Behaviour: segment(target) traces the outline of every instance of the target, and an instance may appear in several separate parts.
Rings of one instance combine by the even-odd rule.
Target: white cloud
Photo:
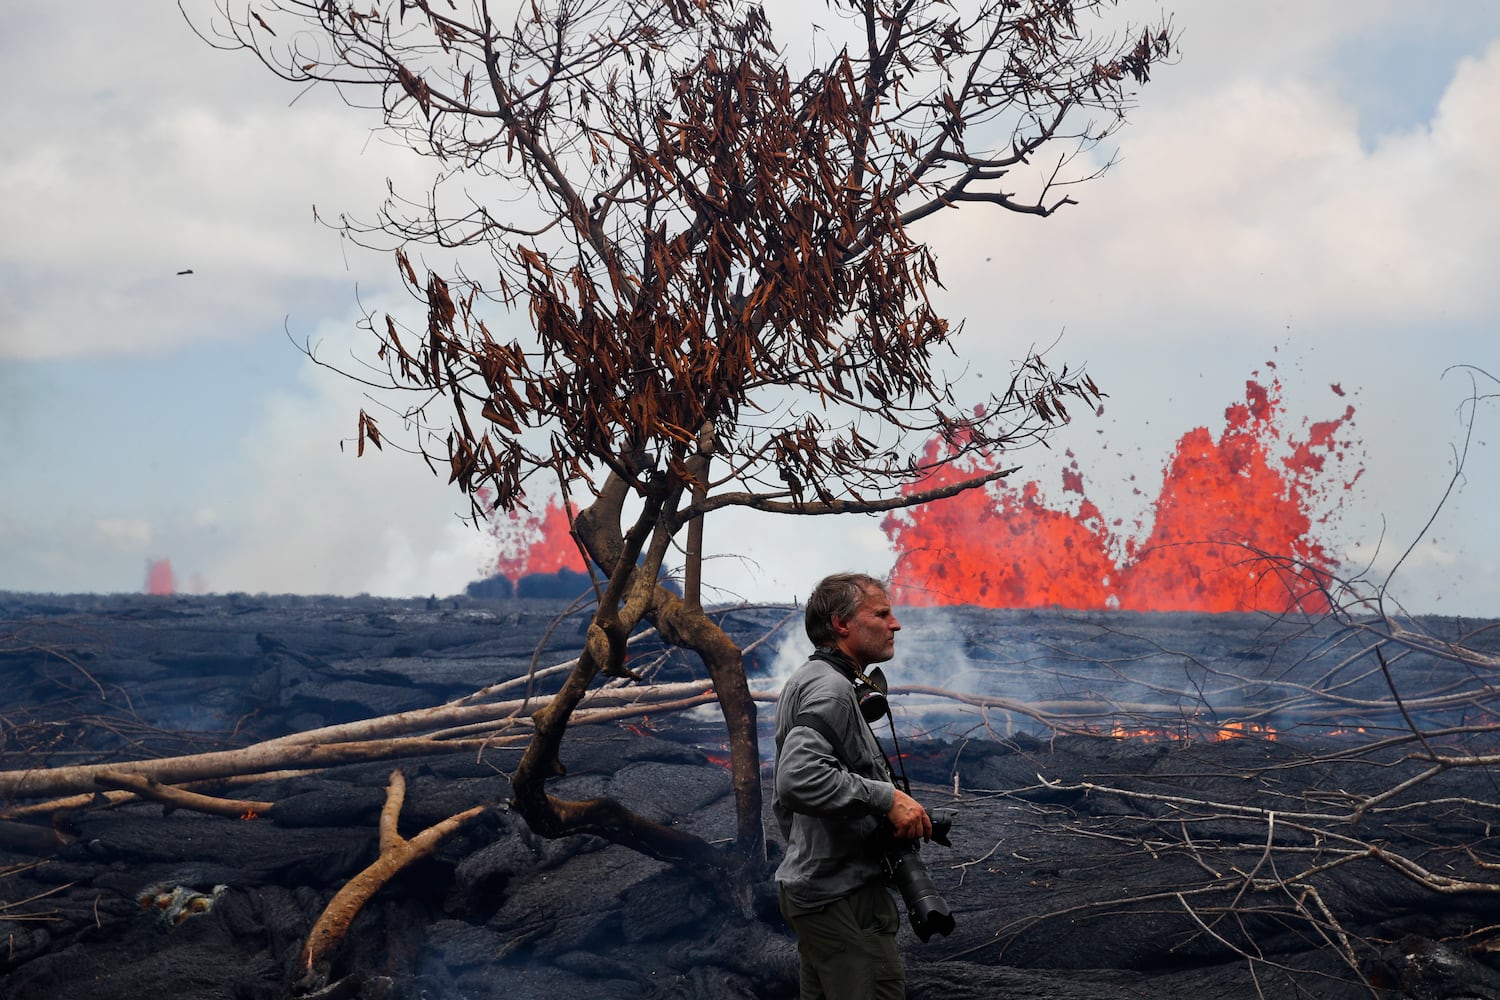
[[[373,213],[385,192],[386,178],[418,184],[430,171],[410,152],[370,140],[367,122],[326,93],[313,94],[287,108],[296,92],[243,57],[214,51],[189,35],[174,8],[131,12],[148,25],[118,24],[122,32],[158,31],[179,38],[173,73],[141,72],[120,54],[140,49],[117,38],[105,45],[91,32],[74,38],[72,72],[48,72],[52,95],[45,119],[30,102],[7,102],[0,121],[9,133],[28,137],[0,156],[0,228],[27,236],[0,246],[0,280],[6,293],[0,306],[0,358],[62,358],[165,351],[195,340],[217,339],[276,326],[287,313],[317,299],[344,301],[355,280],[344,264],[351,253],[367,287],[393,278],[389,263],[341,245],[337,235],[313,221],[313,205],[334,218],[345,209]],[[96,26],[103,31],[115,12]]]
[[[146,547],[151,542],[153,535],[151,523],[138,519],[105,518],[96,520],[93,524],[93,535],[97,542],[123,551],[132,552]]]
[[[400,594],[453,594],[480,576],[485,554],[486,536],[459,520],[467,501],[442,478],[432,475],[418,458],[398,449],[409,444],[395,419],[362,394],[359,384],[307,361],[296,388],[273,391],[239,441],[228,481],[221,485],[211,520],[229,543],[198,569],[212,591]],[[338,363],[363,350],[369,336],[356,330],[354,315],[321,324],[312,337],[321,357]],[[358,413],[363,407],[381,420],[387,445],[357,458],[354,438]]]
[[[993,214],[966,207],[937,237],[944,275],[965,313],[983,315],[982,302],[999,288],[1017,323],[1055,329],[1065,324],[1076,338],[1108,340],[1127,327],[1136,346],[1201,338],[1208,330],[1252,331],[1274,341],[1290,326],[1303,336],[1346,342],[1374,328],[1478,320],[1494,315],[1500,296],[1491,275],[1489,245],[1500,215],[1500,119],[1489,111],[1500,96],[1500,46],[1492,46],[1483,59],[1463,65],[1432,123],[1363,149],[1355,115],[1328,92],[1303,82],[1244,81],[1229,89],[1204,92],[1119,133],[1124,158],[1109,174],[1075,192],[1080,201],[1047,220],[994,220]]]
[[[1314,5],[1297,0],[1267,0],[1254,4],[1224,4],[1216,0],[1174,0],[1158,5],[1171,13],[1180,37],[1181,64],[1157,74],[1170,83],[1174,74],[1187,78],[1184,84],[1194,90],[1232,85],[1244,78],[1283,79],[1289,76],[1314,74],[1325,60],[1331,46],[1354,31],[1374,32],[1406,6],[1395,0],[1322,0]],[[1142,102],[1147,105],[1157,104],[1158,97],[1153,91]]]

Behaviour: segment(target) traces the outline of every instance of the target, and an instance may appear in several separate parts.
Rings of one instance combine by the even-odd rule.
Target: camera
[[[935,934],[948,935],[954,928],[956,922],[948,905],[935,888],[932,879],[920,857],[918,841],[897,841],[892,834],[890,845],[883,855],[882,860],[886,873],[901,895],[912,927],[921,941],[925,943]],[[932,841],[950,847],[948,838],[955,816],[950,810],[935,810],[932,815],[933,828]]]
[[[867,723],[873,724],[889,714],[890,710],[887,692],[861,678],[854,683],[854,694],[861,714]]]
[[[951,910],[937,891],[919,853],[920,842],[899,840],[894,836],[894,828],[884,821],[879,829],[883,839],[880,845],[882,866],[887,876],[901,894],[911,925],[922,942],[927,942],[933,934],[947,935],[954,929],[955,923]],[[889,687],[882,669],[877,666],[867,674],[857,673],[854,679],[854,695],[863,719],[872,725],[882,717],[890,718]],[[948,835],[956,816],[951,810],[937,810],[931,814],[933,829],[931,840],[945,846],[950,846]],[[910,795],[903,764],[901,787]],[[895,739],[895,725],[892,717],[892,738]]]
[[[876,666],[867,674],[856,672],[853,687],[855,698],[862,716],[866,722],[872,726],[882,718],[890,717],[890,707],[888,697],[889,686],[881,668]]]

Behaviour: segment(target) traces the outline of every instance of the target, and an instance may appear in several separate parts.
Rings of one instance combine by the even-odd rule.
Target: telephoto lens
[[[920,856],[918,843],[914,841],[900,844],[885,854],[884,862],[888,874],[902,896],[912,928],[923,943],[927,942],[934,934],[947,935],[955,928],[955,920],[947,903],[936,890],[930,875]],[[936,811],[933,816],[933,841],[949,847],[948,835],[955,817],[948,811]]]
[[[911,926],[921,941],[926,942],[935,934],[947,935],[955,928],[955,920],[946,902],[937,891],[915,845],[911,845],[886,857],[888,870],[904,901]]]

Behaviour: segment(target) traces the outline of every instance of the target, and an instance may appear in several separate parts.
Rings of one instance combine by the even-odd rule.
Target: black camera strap
[[[800,726],[812,729],[824,737],[828,741],[837,760],[847,770],[853,771],[851,759],[847,753],[841,738],[829,723],[821,717],[812,713],[804,713],[799,715],[793,720],[792,729]]]
[[[826,720],[810,712],[804,712],[793,718],[792,727],[805,726],[817,732],[827,740],[837,761],[848,771],[854,772],[853,757],[841,737]],[[839,651],[828,647],[819,647],[810,657],[830,664],[851,682],[861,681],[867,684],[872,683],[857,666]],[[892,765],[890,757],[886,755],[877,737],[874,742],[886,765],[887,772],[893,783],[910,795],[910,787],[902,764],[900,784],[896,780],[896,770]],[[893,742],[896,737],[893,717],[887,708],[886,717],[890,720]],[[899,760],[899,744],[895,743],[897,754]],[[861,720],[870,725],[861,715]],[[780,744],[776,747],[779,755]]]

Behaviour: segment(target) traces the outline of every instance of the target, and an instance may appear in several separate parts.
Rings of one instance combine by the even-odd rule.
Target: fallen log
[[[94,780],[102,786],[133,791],[143,798],[159,802],[171,808],[181,808],[231,818],[242,818],[246,816],[265,816],[273,810],[274,802],[257,800],[227,799],[206,795],[163,784],[148,776],[113,770],[99,772]]]

